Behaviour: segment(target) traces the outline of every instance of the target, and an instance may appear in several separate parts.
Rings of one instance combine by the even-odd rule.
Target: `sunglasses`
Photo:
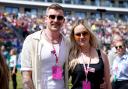
[[[76,33],[75,36],[80,37],[81,35],[85,37],[86,36],[90,33],[86,32],[82,32],[80,33]]]
[[[116,49],[120,49],[119,48],[121,49],[125,46],[121,45],[119,46],[115,46]]]
[[[64,17],[59,15],[58,16],[54,15],[49,15],[48,17],[53,20],[54,20],[56,17],[58,21],[59,19],[59,21],[64,19]]]

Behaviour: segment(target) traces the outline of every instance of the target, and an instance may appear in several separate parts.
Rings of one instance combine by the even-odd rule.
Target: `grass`
[[[22,81],[21,72],[19,70],[17,73],[17,89],[23,89],[22,86]],[[11,78],[10,77],[9,89],[13,89],[12,82]]]
[[[22,81],[21,72],[19,70],[17,73],[17,89],[23,89],[22,86]],[[10,80],[9,86],[10,88],[8,89],[13,89],[11,77]],[[71,89],[71,85],[72,87],[71,82],[71,81],[69,81],[69,89]]]

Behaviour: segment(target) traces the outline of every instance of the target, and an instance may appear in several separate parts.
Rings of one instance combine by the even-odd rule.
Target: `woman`
[[[124,42],[124,40],[119,40],[115,42],[114,41],[114,46],[116,50],[116,56],[113,62],[112,69],[112,77],[111,75],[112,85],[113,89],[128,89],[128,53],[126,51],[126,46]]]
[[[16,81],[17,75],[16,77],[17,70],[16,66],[17,60],[17,55],[15,47],[14,49],[13,47],[10,51],[10,59],[9,64],[11,75],[13,85],[13,89],[17,89],[17,79]]]
[[[1,50],[0,52],[0,89],[9,89],[9,73],[8,68],[6,64],[6,61],[3,57],[1,53]]]
[[[109,74],[109,65],[107,57],[103,52],[97,49],[98,45],[98,42],[95,36],[91,31],[88,25],[83,21],[78,21],[73,27],[70,38],[71,38],[72,45],[69,56],[69,78],[71,75],[72,79],[71,81],[72,83],[72,89],[101,89],[101,86],[102,88],[103,89],[111,89],[110,79]],[[101,85],[102,83],[102,86]]]

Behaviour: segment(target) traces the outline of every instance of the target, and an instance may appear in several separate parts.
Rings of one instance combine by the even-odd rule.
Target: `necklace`
[[[61,39],[60,35],[58,38],[59,39],[53,39],[55,40],[50,39],[50,36],[49,38],[45,31],[44,30],[44,32],[45,38],[50,42],[53,44],[57,44],[60,43]]]
[[[81,56],[82,56],[83,63],[87,63],[88,64],[90,62],[91,58],[91,50],[88,51],[90,52],[88,52],[84,53],[86,52],[81,52]],[[87,60],[88,58],[90,60]],[[86,60],[84,60],[85,58]]]
[[[88,53],[91,49],[90,45],[86,46],[80,47],[81,52],[84,53]]]
[[[51,43],[53,51],[52,49],[51,53],[55,55],[56,59],[56,64],[60,63],[59,62],[59,58],[60,50],[60,43],[59,46],[59,52],[57,54],[57,51],[55,47],[56,46],[54,45],[59,43],[58,40],[56,44],[55,42],[50,40],[50,39],[44,30],[44,34],[48,41]]]

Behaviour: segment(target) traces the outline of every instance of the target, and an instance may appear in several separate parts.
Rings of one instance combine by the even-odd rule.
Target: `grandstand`
[[[94,32],[96,32],[97,36],[100,40],[102,44],[106,45],[109,47],[111,42],[112,34],[117,33],[118,33],[124,36],[128,43],[128,0],[0,0],[0,23],[2,23],[0,27],[0,45],[1,43],[1,42],[5,44],[8,42],[13,42],[14,46],[18,47],[19,49],[19,41],[21,47],[25,37],[29,34],[36,31],[44,28],[45,26],[44,22],[45,22],[43,17],[45,14],[46,7],[50,5],[52,3],[58,3],[64,7],[66,19],[64,28],[68,27],[69,29],[72,25],[72,23],[78,19],[86,19]]]
[[[27,13],[28,15],[32,15],[34,17],[38,15],[38,16],[46,14],[45,13],[45,8],[51,4],[52,3],[60,3],[65,9],[65,14],[67,17],[71,17],[74,16],[80,18],[90,18],[94,19],[96,18],[98,19],[107,18],[111,20],[120,19],[128,21],[128,1],[126,0],[0,0],[0,8],[1,12],[14,13]]]

